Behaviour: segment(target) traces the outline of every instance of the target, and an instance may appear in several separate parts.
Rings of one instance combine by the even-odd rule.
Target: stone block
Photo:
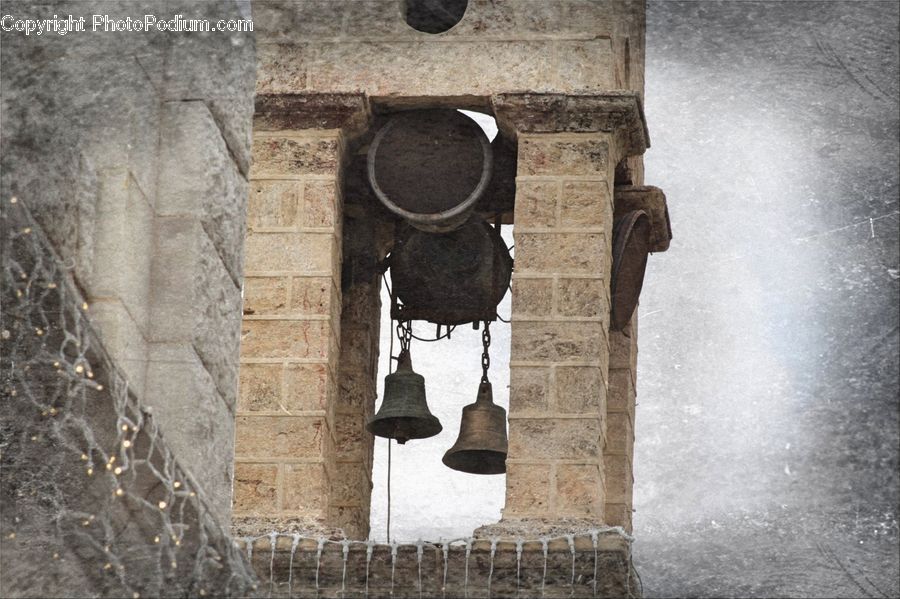
[[[278,511],[277,492],[278,464],[258,464],[237,462],[235,466],[234,493],[233,508],[235,515],[272,515]]]
[[[340,370],[338,404],[342,410],[355,411],[361,411],[368,414],[374,411],[376,396],[376,389],[372,371],[366,367],[355,366],[351,364],[347,364],[342,360]]]
[[[610,198],[608,181],[604,179],[599,179],[595,181],[570,181],[563,184],[560,212],[560,227],[606,227],[608,231],[612,231],[612,203]]]
[[[516,185],[515,208],[515,226],[525,228],[554,227],[557,223],[557,209],[560,193],[560,185],[558,181],[536,180],[526,180],[517,181]]]
[[[297,81],[293,67],[283,68],[289,60],[285,54],[307,60],[308,78],[306,82],[309,88],[324,92],[352,92],[365,91],[371,96],[450,96],[487,95],[497,91],[528,89],[548,90],[557,88],[549,44],[545,42],[519,41],[508,40],[501,44],[477,41],[449,40],[438,44],[421,39],[415,40],[390,41],[320,42],[305,45],[278,46],[278,54],[265,57],[258,67],[266,85],[257,91],[268,93],[276,89],[297,92],[289,89],[288,78]],[[385,57],[376,64],[372,57]],[[277,72],[279,68],[284,69],[284,74]]]
[[[284,464],[282,498],[282,510],[292,512],[313,515],[323,515],[327,507],[328,496],[325,470],[322,464]]]
[[[635,398],[635,394],[633,380],[633,375],[631,369],[612,368],[612,358],[609,373],[609,390],[607,396],[607,409],[611,412],[627,412],[634,418]]]
[[[603,514],[605,490],[601,471],[598,464],[559,464],[556,469],[556,515],[566,517],[594,517],[599,520],[603,518]]]
[[[326,408],[329,399],[330,387],[328,366],[324,364],[307,364],[287,363],[285,367],[285,387],[281,405],[289,412],[317,410],[322,410]]]
[[[591,317],[602,318],[604,322],[608,322],[609,316],[608,293],[609,295],[607,279],[568,278],[559,278],[557,285],[557,307],[559,315],[573,317]]]
[[[609,178],[609,145],[604,137],[591,135],[519,135],[517,176],[586,176],[602,178]]]
[[[330,277],[294,277],[292,281],[291,298],[291,309],[294,313],[305,314],[330,314],[332,306],[339,304],[336,287]]]
[[[521,275],[528,273],[588,274],[603,277],[608,271],[610,259],[606,237],[600,233],[526,233],[513,231],[516,242],[516,272]]]
[[[285,403],[282,396],[283,364],[241,364],[239,374],[239,389],[238,412],[273,411],[279,411]]]
[[[368,470],[365,464],[353,462],[337,462],[333,471],[334,475],[331,480],[331,502],[337,505],[363,505],[363,496],[371,487]]]
[[[243,315],[275,315],[288,313],[288,292],[291,281],[290,277],[245,277],[244,282]]]
[[[342,34],[344,15],[354,2],[341,5],[333,0],[306,0],[300,3],[293,0],[268,0],[253,5],[254,27],[260,37],[267,42],[328,38],[336,38]]]
[[[209,238],[197,219],[181,217],[156,218],[155,257],[151,274],[151,316],[153,324],[150,338],[155,342],[190,341],[215,382],[220,393],[229,406],[234,406],[237,395],[237,368],[240,337],[241,301],[240,293]]]
[[[569,361],[602,361],[606,355],[606,331],[601,323],[591,322],[553,322],[513,321],[511,339],[511,360],[516,361],[542,361],[562,363]]]
[[[253,140],[253,165],[250,178],[257,179],[288,177],[296,177],[304,175],[336,176],[339,163],[339,145],[337,137],[309,136],[311,137],[270,135],[256,134]]]
[[[149,346],[145,403],[153,409],[153,415],[161,428],[167,444],[183,467],[191,473],[212,503],[221,522],[227,522],[230,516],[233,466],[230,458],[234,453],[234,418],[228,404],[221,395],[213,378],[191,344],[185,343],[154,343]]]
[[[621,331],[610,331],[609,335],[610,363],[610,369],[629,369],[634,371],[636,366],[636,357],[637,353],[636,336],[630,324]]]
[[[272,460],[280,458],[321,457],[326,444],[325,437],[329,434],[323,417],[279,416],[258,416],[244,415],[236,417],[235,457]]]
[[[547,464],[524,464],[512,463],[507,465],[505,506],[503,512],[504,518],[545,514],[550,512],[551,466]]]
[[[552,278],[528,278],[515,276],[513,282],[513,288],[512,311],[515,317],[551,316],[553,312],[553,291],[554,283]]]
[[[241,326],[241,353],[243,357],[264,358],[299,358],[328,359],[332,332],[328,322],[323,320],[244,320]]]
[[[626,412],[612,412],[607,415],[607,443],[606,452],[609,454],[624,454],[629,456],[633,456],[634,438],[633,422],[630,415]]]
[[[632,508],[630,504],[616,503],[606,503],[604,513],[604,522],[610,526],[620,526],[629,534],[632,530]]]
[[[550,406],[550,368],[510,366],[510,413],[523,413],[546,412]]]
[[[153,226],[153,209],[130,174],[123,170],[103,172],[100,177],[100,191],[96,207],[96,226],[94,233],[92,272],[90,277],[89,298],[119,298],[144,335],[148,332],[150,277],[154,241]]]
[[[334,235],[326,233],[299,233],[251,232],[246,239],[246,255],[247,259],[246,270],[248,275],[260,272],[281,272],[301,274],[326,273],[332,272],[334,257],[337,251]]]
[[[330,506],[328,513],[328,521],[331,525],[342,529],[347,537],[351,539],[365,539],[369,537],[369,508],[367,503],[366,506],[361,507],[351,506]]]
[[[115,364],[119,366],[128,383],[128,388],[141,398],[145,396],[145,385],[148,354],[147,342],[131,314],[119,299],[96,300],[89,306],[88,316],[104,346]]]
[[[240,282],[243,272],[243,240],[246,234],[246,205],[248,193],[247,181],[230,155],[228,147],[214,118],[203,101],[178,102],[166,102],[163,109],[162,148],[160,163],[159,194],[156,203],[157,214],[161,216],[192,216],[198,218],[236,285]]]
[[[299,224],[298,213],[300,207],[304,183],[300,181],[266,180],[252,180],[250,184],[250,192],[248,204],[248,228],[252,229],[258,227],[292,227]]]
[[[555,371],[556,395],[556,407],[561,413],[603,415],[603,401],[606,390],[604,383],[602,370],[598,367],[588,366],[578,366],[572,367],[556,366]]]
[[[592,40],[576,41],[561,41],[556,43],[558,84],[561,89],[579,91],[601,91],[619,88],[615,82],[615,61],[610,40],[601,38]]]
[[[509,459],[595,459],[600,457],[600,444],[601,428],[599,419],[587,418],[526,418],[520,419],[514,418],[509,420]]]
[[[631,462],[629,456],[616,454],[604,456],[604,464],[606,487],[606,501],[610,503],[617,503],[631,505],[632,501],[633,479]]]
[[[336,181],[320,180],[305,181],[301,217],[301,224],[305,227],[334,228],[337,221],[338,190]]]
[[[374,437],[365,428],[367,417],[362,413],[342,413],[335,415],[335,440],[336,458],[343,461],[355,460],[364,463],[368,458],[369,452],[374,442]]]
[[[294,94],[308,90],[308,64],[312,59],[314,48],[305,44],[290,45],[286,44],[265,43],[259,45],[257,53],[258,69],[256,83],[256,95],[273,94]],[[259,126],[255,130],[263,130]]]

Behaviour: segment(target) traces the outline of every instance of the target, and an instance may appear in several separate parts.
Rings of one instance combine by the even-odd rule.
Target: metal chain
[[[490,365],[489,349],[491,341],[491,336],[489,328],[489,322],[485,320],[482,336],[483,349],[482,360],[481,359],[483,372],[481,383],[488,383],[488,372]]]
[[[412,330],[411,321],[401,322],[403,321],[397,321],[396,332],[399,342],[400,340],[401,351],[406,351],[409,349],[412,337]]]

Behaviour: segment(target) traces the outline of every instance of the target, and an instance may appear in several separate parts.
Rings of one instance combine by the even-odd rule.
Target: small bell
[[[437,418],[430,413],[426,401],[424,378],[413,371],[409,351],[405,349],[399,354],[397,370],[385,377],[384,398],[381,407],[377,413],[367,424],[367,430],[377,436],[396,439],[398,443],[405,444],[408,440],[432,437],[441,432],[442,426]]]
[[[455,470],[475,474],[503,474],[506,470],[505,464],[508,448],[506,428],[506,410],[492,402],[492,388],[490,383],[483,379],[480,385],[476,402],[463,407],[459,437],[453,447],[446,452],[442,460],[445,465]]]

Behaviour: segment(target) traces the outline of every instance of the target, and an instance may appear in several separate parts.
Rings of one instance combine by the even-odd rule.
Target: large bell
[[[455,445],[444,454],[443,463],[454,470],[475,474],[501,474],[506,471],[505,462],[508,450],[506,427],[506,410],[492,402],[492,388],[489,382],[481,381],[476,402],[463,407],[460,432]]]
[[[412,370],[411,360],[409,350],[402,350],[398,358],[398,369],[385,377],[384,398],[380,409],[367,424],[367,430],[377,436],[396,439],[398,443],[403,444],[408,440],[432,437],[441,432],[442,426],[437,418],[430,413],[426,401],[424,378]]]

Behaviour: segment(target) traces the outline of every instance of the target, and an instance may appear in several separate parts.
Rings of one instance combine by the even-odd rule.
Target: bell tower
[[[643,184],[642,155],[650,144],[643,113],[644,9],[642,0],[525,2],[474,0],[310,0],[253,3],[258,59],[236,439],[234,518],[239,533],[261,536],[274,529],[367,538],[374,434],[414,441],[417,434],[436,434],[423,400],[418,425],[402,432],[401,420],[376,410],[376,388],[378,341],[380,275],[388,268],[404,293],[392,308],[392,319],[429,321],[445,327],[471,322],[490,323],[511,277],[512,321],[508,415],[490,409],[490,383],[483,378],[478,401],[465,410],[486,410],[477,427],[498,433],[494,442],[461,437],[443,463],[458,469],[506,470],[506,494],[502,520],[475,533],[485,538],[612,526],[630,533],[637,348],[637,304],[648,254],[666,250],[671,235],[663,193]],[[494,116],[500,133],[492,143],[467,127],[460,108]],[[497,242],[496,228],[514,224],[515,262]],[[443,265],[437,272],[472,272],[447,282],[422,264]],[[440,300],[463,283],[470,286],[452,302]],[[406,354],[397,372],[412,373]]]

